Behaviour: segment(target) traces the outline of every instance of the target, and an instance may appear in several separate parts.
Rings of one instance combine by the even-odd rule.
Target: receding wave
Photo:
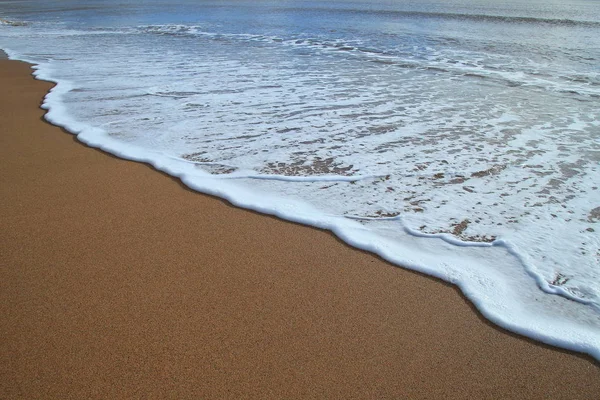
[[[48,120],[78,134],[78,139],[123,157],[148,162],[195,189],[227,198],[235,204],[333,231],[351,245],[374,252],[391,261],[456,283],[487,317],[509,329],[554,344],[600,356],[600,255],[598,181],[599,134],[597,46],[584,41],[580,30],[559,29],[583,40],[557,44],[536,33],[543,24],[575,26],[572,21],[487,16],[424,12],[406,13],[371,12],[376,23],[362,31],[344,11],[329,10],[336,14],[292,15],[293,26],[282,26],[281,14],[256,18],[236,9],[227,10],[225,19],[197,13],[194,24],[151,24],[166,17],[140,19],[141,26],[63,24],[50,20],[21,27],[0,26],[0,47],[6,46],[8,56],[38,63],[36,76],[60,82],[45,101]],[[481,20],[528,24],[533,37],[505,36],[506,29],[481,31]],[[420,25],[385,23],[404,16]],[[421,24],[423,18],[444,18],[445,24]],[[595,26],[583,33],[597,38]],[[238,18],[236,27],[229,22],[232,12]]]

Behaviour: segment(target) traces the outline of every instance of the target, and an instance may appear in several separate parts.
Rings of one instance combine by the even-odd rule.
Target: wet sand
[[[393,266],[368,253],[352,249],[328,233],[235,208],[218,199],[194,193],[175,180],[142,164],[122,160],[78,143],[73,136],[43,121],[39,103],[52,84],[33,80],[27,63],[0,61],[1,240],[0,265],[0,399],[165,398],[531,398],[597,399],[600,392],[600,366],[590,358],[545,346],[498,329],[482,319],[454,287],[434,279]]]

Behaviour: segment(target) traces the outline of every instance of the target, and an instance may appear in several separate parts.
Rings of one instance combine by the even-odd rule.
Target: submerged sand
[[[173,179],[142,164],[121,160],[78,143],[73,136],[43,121],[39,103],[52,84],[33,80],[29,64],[0,60],[0,138],[1,142],[0,253],[0,399],[165,398],[532,398],[597,399],[600,392],[600,367],[593,359],[526,340],[495,327],[481,318],[454,287],[434,279],[395,267],[370,254],[350,248],[328,233],[235,208],[220,200],[192,192]]]

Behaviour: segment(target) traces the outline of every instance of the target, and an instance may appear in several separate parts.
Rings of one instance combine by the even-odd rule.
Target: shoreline
[[[45,122],[39,104],[53,84],[33,79],[29,63],[1,60],[0,69],[2,84],[2,117],[2,217],[3,245],[0,302],[7,327],[2,349],[0,397],[29,398],[46,394],[49,398],[126,397],[145,392],[150,397],[243,397],[391,397],[510,398],[519,397],[591,398],[600,391],[600,367],[591,357],[556,349],[507,332],[484,320],[454,287],[436,279],[395,267],[371,254],[349,247],[329,233],[229,206],[224,201],[194,192],[176,180],[143,164],[127,161],[78,143],[75,136]]]

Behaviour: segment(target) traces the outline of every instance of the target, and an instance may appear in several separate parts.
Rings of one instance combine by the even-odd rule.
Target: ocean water
[[[392,262],[456,283],[486,318],[510,330],[543,342],[600,357],[600,0],[530,1],[455,0],[445,1],[200,1],[64,1],[0,1],[0,46],[12,58],[36,63],[35,76],[59,83],[45,99],[46,119],[76,134],[81,141],[125,158],[146,162],[180,179],[193,189],[225,198],[235,205],[330,230],[352,246],[369,250]]]

